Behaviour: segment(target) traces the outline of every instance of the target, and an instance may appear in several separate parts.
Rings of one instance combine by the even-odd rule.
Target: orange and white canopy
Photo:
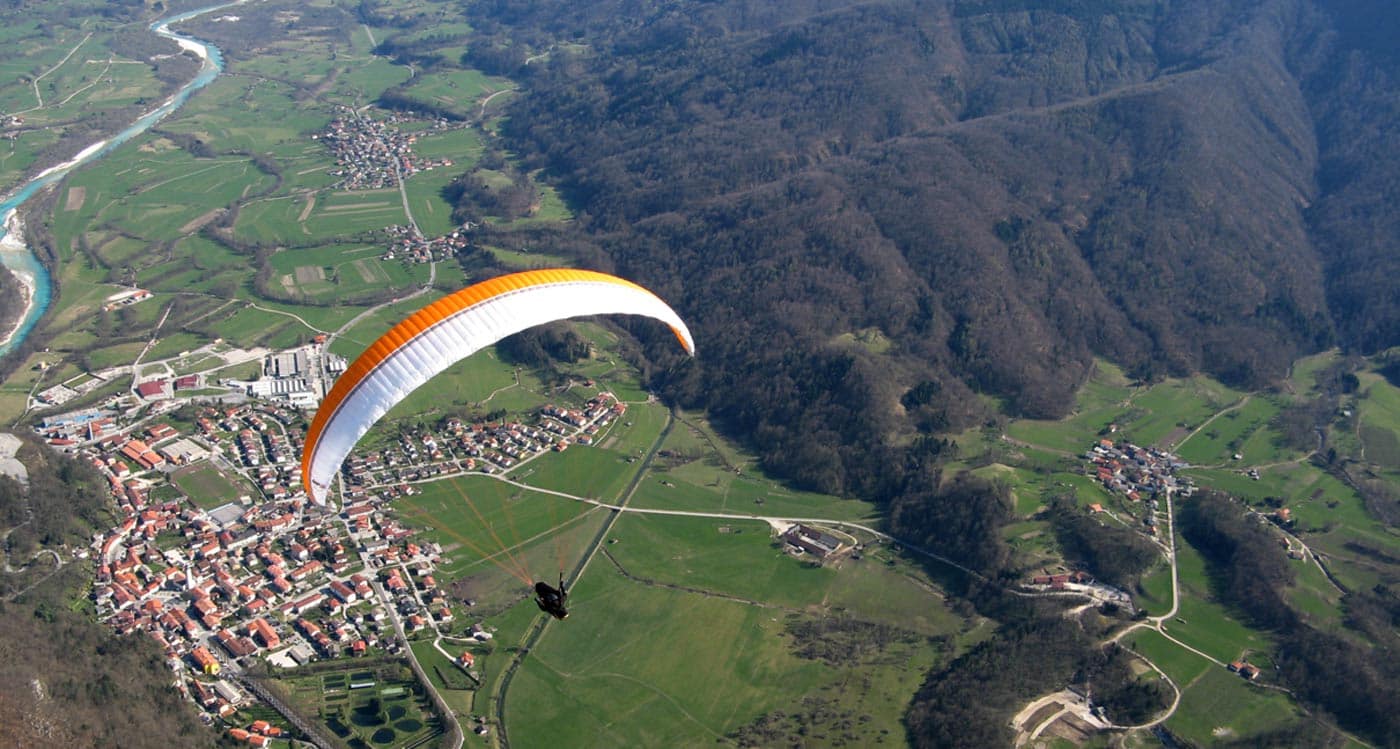
[[[302,477],[307,493],[317,504],[324,504],[329,486],[347,455],[362,436],[401,399],[456,362],[508,336],[543,323],[575,317],[604,314],[633,314],[651,317],[669,325],[687,352],[694,355],[694,342],[684,322],[665,302],[639,285],[607,274],[578,269],[548,269],[514,273],[475,284],[425,306],[398,324],[368,347],[347,369],[321,403],[306,437],[302,459]]]

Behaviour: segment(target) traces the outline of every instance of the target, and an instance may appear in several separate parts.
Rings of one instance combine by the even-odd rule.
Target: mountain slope
[[[505,0],[476,6],[481,26],[536,40],[580,39],[590,50],[519,70],[532,89],[513,110],[507,135],[528,160],[551,172],[585,215],[580,228],[599,248],[598,258],[677,299],[707,344],[701,363],[669,375],[671,391],[749,435],[772,465],[811,485],[835,491],[897,491],[898,455],[912,433],[961,427],[984,417],[988,406],[971,393],[993,395],[1013,413],[1050,417],[1063,412],[1097,354],[1123,363],[1137,376],[1205,370],[1235,384],[1257,386],[1280,376],[1294,356],[1335,342],[1367,350],[1395,343],[1400,310],[1376,265],[1396,262],[1385,248],[1395,220],[1384,199],[1391,181],[1381,113],[1393,112],[1394,86],[1378,72],[1378,55],[1338,31],[1337,19],[1360,11],[1293,0],[1100,3],[1089,0],[807,2],[785,14],[762,2],[515,3]]]

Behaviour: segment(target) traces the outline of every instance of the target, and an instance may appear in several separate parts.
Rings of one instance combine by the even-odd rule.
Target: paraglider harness
[[[553,588],[543,581],[535,583],[536,602],[541,610],[561,620],[567,618],[568,614],[565,604],[568,594],[561,572],[558,588]]]

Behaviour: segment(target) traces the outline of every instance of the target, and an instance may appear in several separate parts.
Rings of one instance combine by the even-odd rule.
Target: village
[[[506,471],[544,453],[588,444],[626,409],[611,393],[599,393],[580,408],[544,406],[529,423],[506,421],[472,423],[450,416],[432,430],[399,434],[352,455],[343,468],[343,503],[339,508],[315,506],[302,490],[300,458],[307,419],[302,409],[317,400],[324,381],[305,382],[331,356],[317,350],[320,340],[305,348],[262,354],[262,378],[229,384],[229,394],[187,396],[177,380],[146,388],[147,382],[101,406],[45,417],[35,429],[52,448],[87,460],[107,481],[122,522],[98,536],[82,555],[92,559],[97,573],[92,595],[100,618],[119,633],[145,633],[161,647],[183,693],[202,708],[205,722],[222,721],[234,737],[260,747],[281,731],[275,725],[238,719],[238,711],[257,700],[242,674],[264,663],[288,669],[317,660],[378,654],[407,654],[405,636],[451,627],[465,640],[485,643],[493,636],[478,624],[467,626],[468,600],[451,600],[435,574],[445,551],[433,542],[414,543],[417,530],[402,525],[385,507],[390,500],[420,491],[415,483],[474,472],[491,474]],[[468,649],[448,656],[471,676],[474,654]],[[330,370],[345,366],[336,356]]]
[[[399,130],[393,126],[405,119],[392,113],[382,120],[364,116],[350,108],[341,106],[341,116],[331,121],[326,131],[311,137],[329,147],[337,161],[338,168],[331,170],[330,174],[339,178],[334,189],[359,190],[394,188],[411,175],[438,167],[450,167],[454,163],[449,159],[416,158],[412,153],[412,145],[418,140],[416,135]],[[440,119],[433,122],[431,130],[445,130],[452,126],[445,120]]]
[[[1178,477],[1177,471],[1187,465],[1176,456],[1158,449],[1141,447],[1125,441],[1116,442],[1105,437],[1092,446],[1083,456],[1090,462],[1090,471],[1109,493],[1126,498],[1134,512],[1140,512],[1144,532],[1155,538],[1160,518],[1159,508],[1169,493],[1185,497],[1190,497],[1194,490],[1189,478]],[[1090,510],[1096,513],[1108,512],[1100,503],[1090,504]]]
[[[1088,472],[1111,494],[1125,501],[1123,508],[1107,508],[1098,502],[1087,505],[1090,513],[1105,515],[1152,538],[1166,552],[1167,548],[1158,537],[1158,526],[1163,517],[1159,508],[1169,493],[1189,497],[1193,490],[1190,479],[1176,475],[1186,464],[1174,455],[1158,449],[1141,447],[1125,441],[1118,442],[1105,438],[1095,443],[1083,456],[1088,462]],[[1040,592],[1084,595],[1100,603],[1110,603],[1131,614],[1136,610],[1129,593],[1097,580],[1083,569],[1035,575],[1030,578],[1028,589]],[[1120,511],[1126,514],[1127,519],[1118,516]]]
[[[466,249],[468,245],[467,233],[478,225],[473,222],[466,222],[462,227],[444,236],[427,238],[421,236],[408,226],[390,226],[385,230],[389,240],[389,246],[379,258],[385,261],[397,260],[407,264],[419,264],[446,260]]]

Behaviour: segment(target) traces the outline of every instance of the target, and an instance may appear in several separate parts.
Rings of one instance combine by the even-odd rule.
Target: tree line
[[[1295,574],[1276,538],[1259,515],[1246,514],[1244,506],[1224,494],[1204,491],[1181,506],[1180,521],[1183,536],[1206,557],[1217,595],[1232,607],[1244,612],[1255,626],[1274,632],[1278,642],[1276,659],[1279,678],[1303,700],[1335,718],[1341,726],[1383,746],[1400,746],[1400,694],[1390,687],[1400,679],[1400,652],[1395,647],[1394,628],[1400,625],[1400,599],[1384,584],[1369,591],[1349,591],[1341,599],[1348,633],[1318,628],[1290,606],[1284,592],[1294,584]]]

